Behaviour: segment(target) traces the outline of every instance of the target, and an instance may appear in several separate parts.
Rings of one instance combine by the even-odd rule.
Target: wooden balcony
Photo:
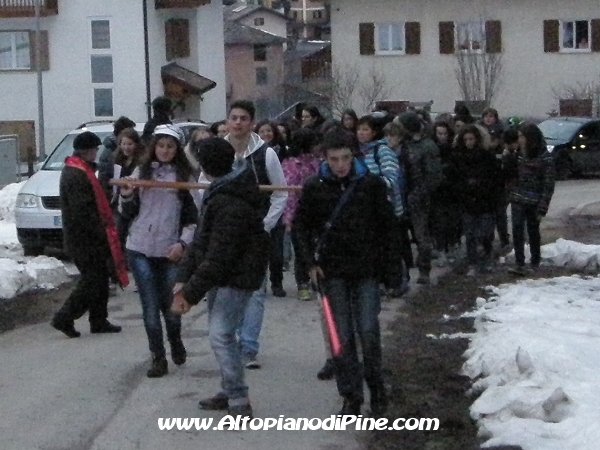
[[[0,0],[0,18],[10,18],[31,17],[35,17],[35,7],[36,1],[40,1],[40,12],[41,16],[50,16],[58,14],[58,0]]]
[[[178,8],[195,8],[210,3],[210,0],[155,0],[155,9]]]

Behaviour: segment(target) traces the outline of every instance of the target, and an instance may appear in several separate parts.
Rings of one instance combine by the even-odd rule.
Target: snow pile
[[[2,221],[10,223],[14,223],[15,220],[14,215],[15,206],[17,195],[20,190],[26,181],[22,181],[24,182],[10,184],[4,187],[0,192],[0,221]]]
[[[597,354],[600,344],[600,278],[585,278],[575,276],[541,280],[529,280],[514,284],[490,288],[494,295],[488,300],[478,298],[478,310],[466,315],[475,317],[476,332],[472,337],[463,371],[472,378],[477,378],[472,390],[482,395],[471,406],[471,416],[479,422],[481,436],[488,440],[484,446],[507,445],[519,445],[525,450],[576,450],[596,448],[600,439],[600,391],[597,387],[600,359]]]
[[[55,258],[44,256],[39,256],[35,258],[24,258],[18,259],[0,258],[0,298],[7,299],[12,298],[23,292],[36,289],[53,289],[63,283],[69,281],[70,277],[69,272],[63,263]]]
[[[571,268],[581,270],[588,272],[595,272],[600,270],[600,245],[590,245],[560,238],[554,243],[548,244],[541,247],[542,264],[552,265]],[[530,250],[528,244],[525,247],[525,257],[528,261],[530,257]],[[507,257],[514,261],[514,250]]]

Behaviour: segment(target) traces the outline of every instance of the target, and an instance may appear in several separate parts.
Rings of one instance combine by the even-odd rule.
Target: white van
[[[76,136],[85,131],[95,132],[102,141],[113,132],[113,125],[110,121],[104,123],[83,125],[77,129],[70,132],[65,137],[49,155],[44,162],[40,170],[27,180],[18,194],[15,209],[15,220],[18,238],[26,256],[36,256],[42,254],[46,247],[62,250],[63,243],[62,224],[59,195],[59,185],[61,172],[65,159],[73,153],[73,142]],[[201,124],[197,122],[183,122],[175,124],[184,132],[187,141],[192,130]],[[136,130],[141,133],[144,126],[143,122],[136,124]],[[104,147],[100,146],[98,157],[102,154]]]

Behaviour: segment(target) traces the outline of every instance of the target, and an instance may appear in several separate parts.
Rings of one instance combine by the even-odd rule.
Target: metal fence
[[[21,181],[21,171],[19,157],[19,135],[0,135],[0,187],[3,187],[9,184]]]

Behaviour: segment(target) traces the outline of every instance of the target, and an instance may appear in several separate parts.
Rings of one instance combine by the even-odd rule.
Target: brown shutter
[[[594,52],[600,52],[600,19],[593,19],[591,22],[591,34],[592,32],[591,41],[591,50]]]
[[[544,47],[544,51],[548,53],[552,53],[559,52],[560,48],[559,37],[559,31],[560,25],[559,20],[545,20],[543,26]]]
[[[486,21],[485,25],[486,39],[486,53],[502,53],[502,29],[500,21]]]
[[[454,22],[439,22],[439,46],[440,54],[453,54],[455,51],[455,26]]]
[[[169,61],[176,58],[184,58],[190,56],[189,27],[189,21],[185,19],[170,19],[165,22],[165,38],[166,60]]]
[[[405,25],[406,49],[406,54],[410,54],[412,55],[421,53],[421,31],[419,22],[407,22]]]
[[[46,71],[50,69],[49,54],[49,44],[48,31],[42,30],[40,33],[40,37],[41,57],[40,66],[42,71]],[[36,35],[35,31],[30,31],[29,34],[30,63],[30,70],[34,71],[37,70],[36,51]]]
[[[359,37],[360,55],[375,55],[375,27],[374,23],[359,23]]]

